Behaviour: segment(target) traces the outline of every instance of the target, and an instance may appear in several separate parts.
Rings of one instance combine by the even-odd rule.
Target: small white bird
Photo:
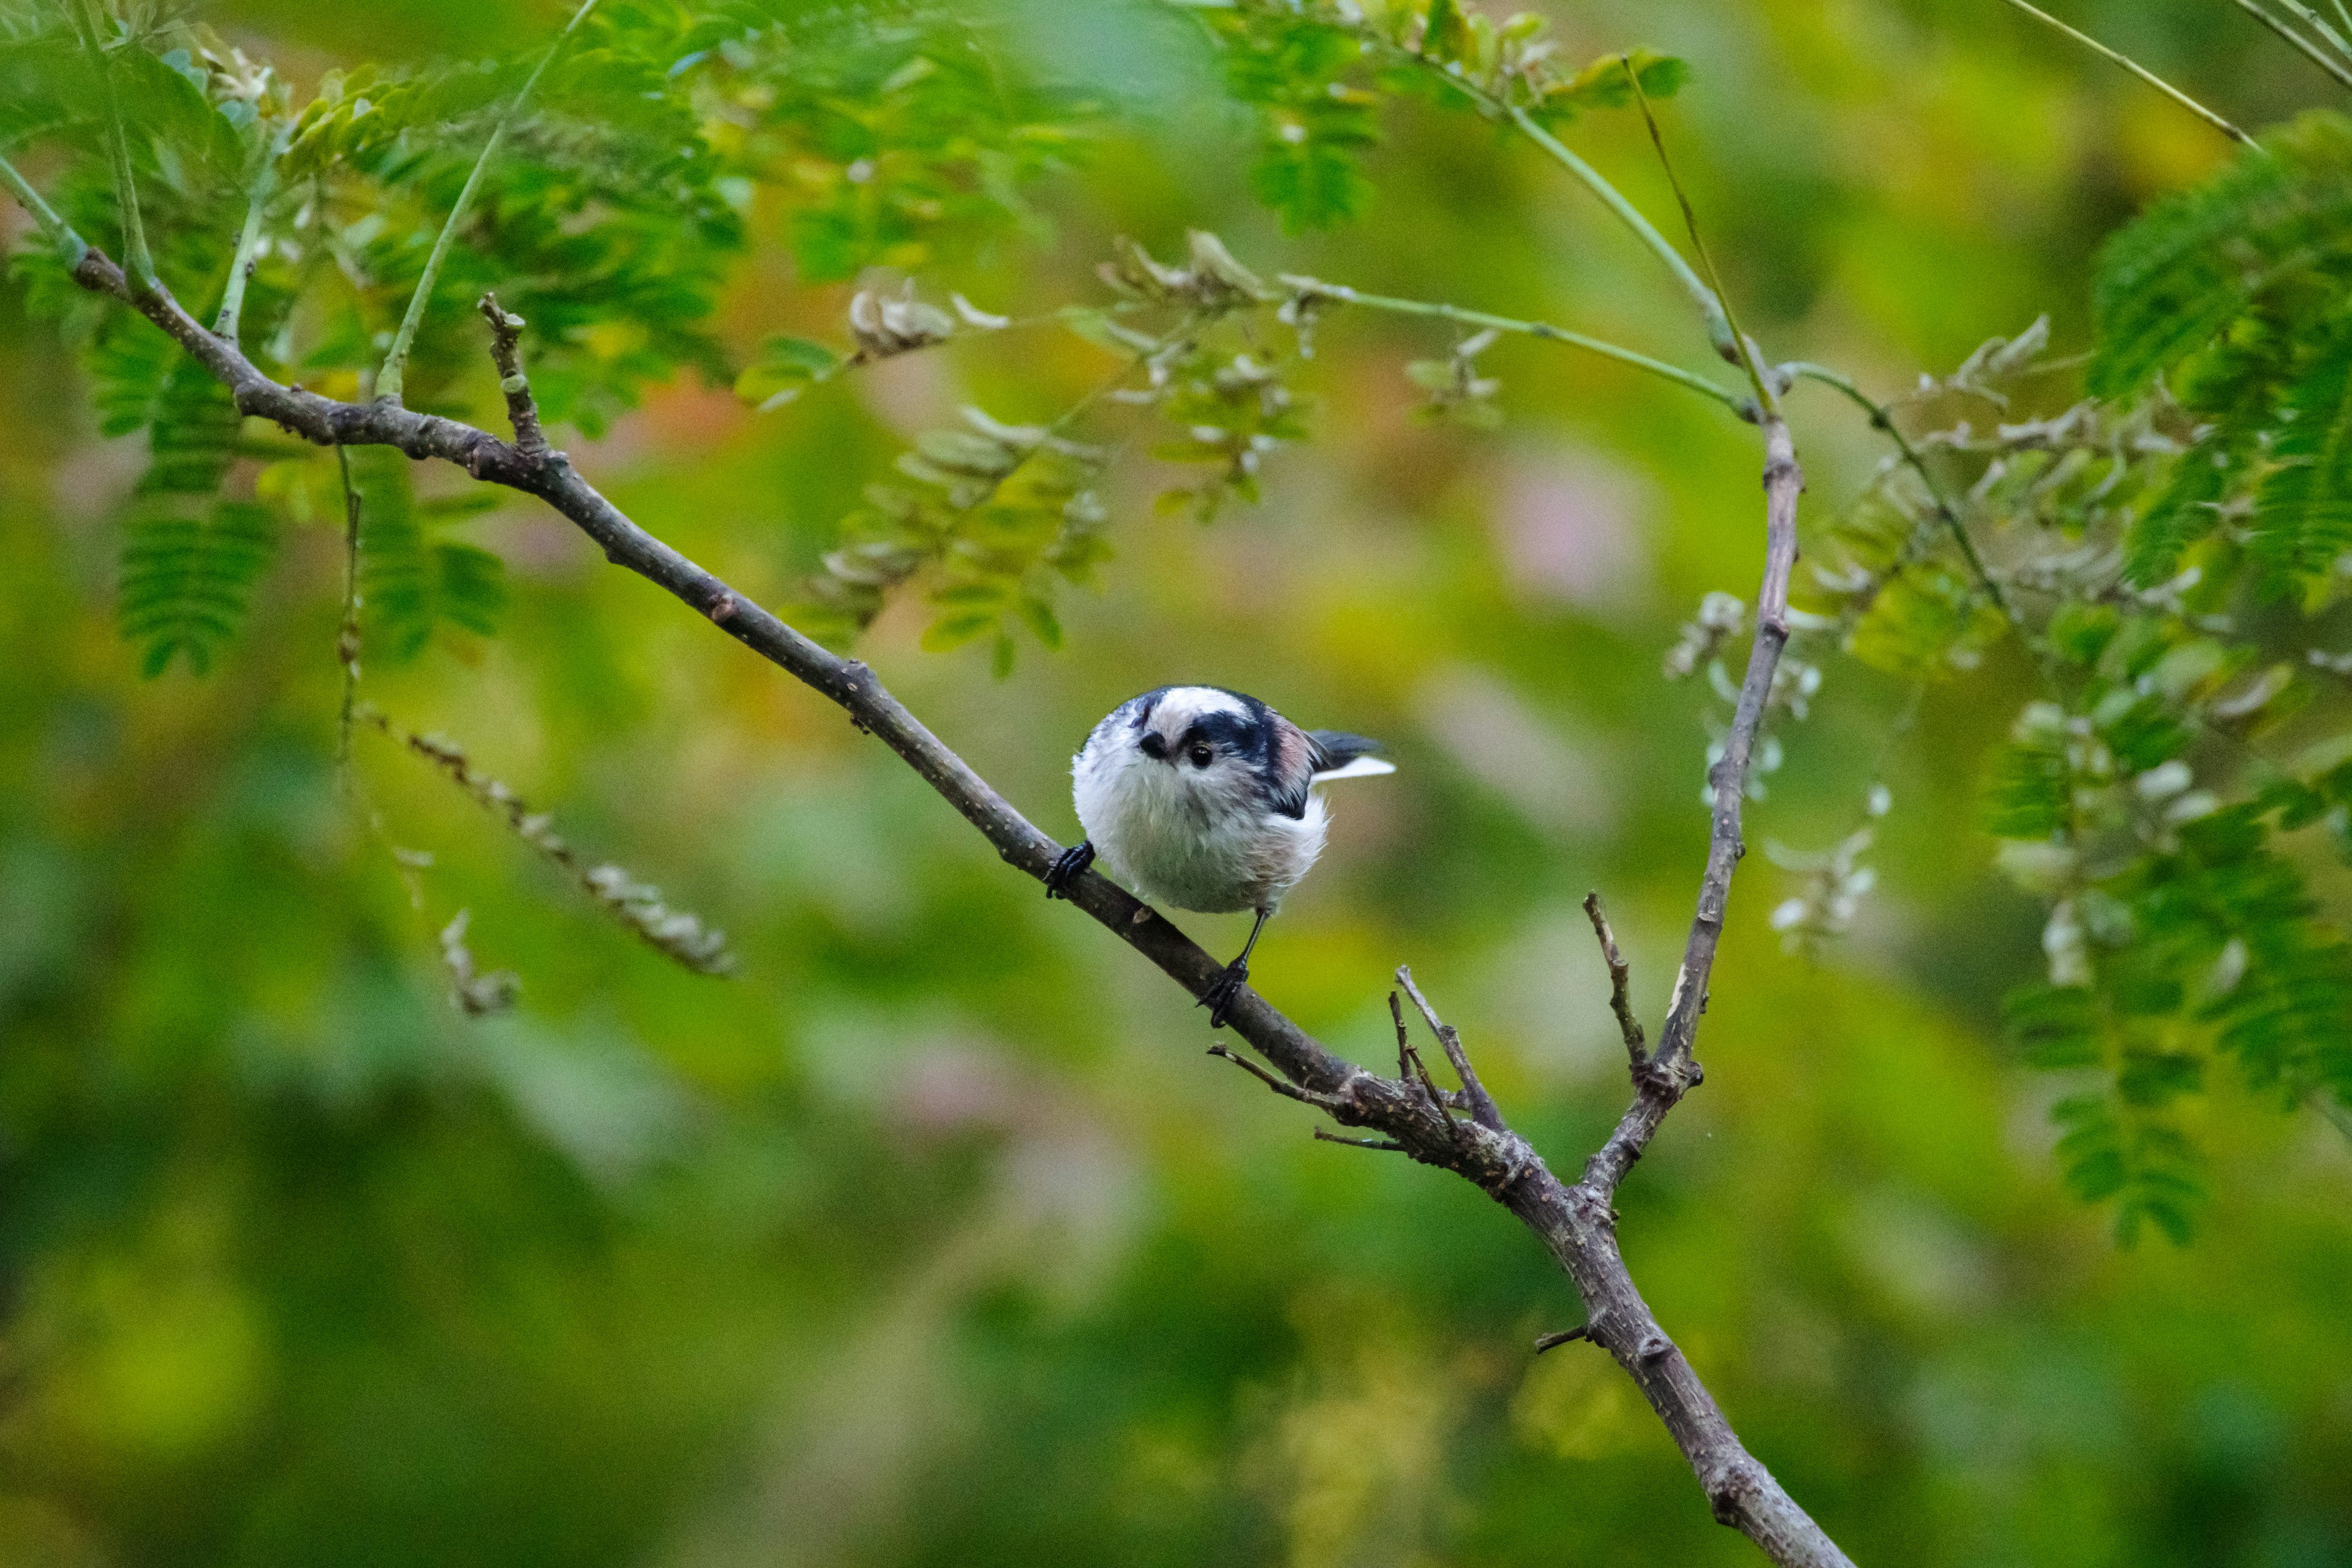
[[[1255,698],[1216,688],[1178,685],[1150,691],[1125,702],[1097,724],[1073,762],[1074,797],[1087,839],[1063,855],[1045,879],[1047,898],[1067,897],[1070,883],[1099,856],[1139,897],[1202,913],[1254,910],[1257,920],[1244,949],[1201,998],[1217,1028],[1248,973],[1249,953],[1283,896],[1307,874],[1324,847],[1328,820],[1324,801],[1311,787],[1328,780],[1393,773],[1375,741],[1341,731],[1304,731]]]

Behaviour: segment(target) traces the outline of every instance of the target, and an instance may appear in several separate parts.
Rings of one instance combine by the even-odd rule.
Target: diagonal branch
[[[1571,1280],[1588,1311],[1583,1337],[1607,1349],[1633,1380],[1682,1450],[1719,1521],[1738,1529],[1785,1568],[1853,1568],[1848,1558],[1744,1447],[1691,1364],[1659,1325],[1628,1273],[1616,1242],[1613,1189],[1675,1100],[1700,1079],[1688,1047],[1738,847],[1740,787],[1782,641],[1800,477],[1785,425],[1767,419],[1768,561],[1748,679],[1717,779],[1716,830],[1684,978],[1657,1063],[1637,1076],[1636,1101],[1577,1184],[1565,1184],[1477,1091],[1457,1034],[1441,1033],[1464,1072],[1465,1094],[1447,1096],[1426,1079],[1384,1078],[1335,1055],[1245,986],[1231,1001],[1228,1025],[1279,1073],[1260,1076],[1345,1126],[1368,1129],[1416,1161],[1453,1172],[1486,1192],[1533,1232]],[[206,331],[163,290],[137,291],[110,258],[91,249],[73,270],[81,287],[126,301],[153,321],[230,389],[238,409],[322,446],[380,445],[457,464],[477,479],[539,497],[596,542],[609,560],[667,590],[750,648],[842,707],[854,723],[888,745],[982,834],[1005,861],[1042,881],[1062,851],[893,697],[865,664],[829,653],[635,523],[588,483],[559,451],[534,457],[478,427],[382,402],[349,405],[274,382],[233,343]],[[1198,998],[1223,974],[1223,966],[1153,910],[1091,871],[1069,885],[1068,900]],[[529,402],[527,386],[507,393],[518,420]],[[1472,1121],[1449,1114],[1456,1101],[1474,1108]]]

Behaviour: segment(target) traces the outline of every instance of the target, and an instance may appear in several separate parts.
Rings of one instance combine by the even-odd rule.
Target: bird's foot
[[[1249,971],[1245,961],[1238,959],[1220,972],[1199,999],[1197,1005],[1211,1008],[1209,1023],[1213,1030],[1224,1027],[1233,1003],[1247,979]]]
[[[1089,840],[1082,843],[1064,852],[1045,878],[1045,896],[1048,900],[1070,898],[1069,889],[1076,879],[1088,868],[1097,853]]]

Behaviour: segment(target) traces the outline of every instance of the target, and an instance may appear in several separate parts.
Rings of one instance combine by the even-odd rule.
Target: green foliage
[[[253,585],[269,565],[277,550],[277,520],[265,507],[221,500],[201,516],[148,515],[130,523],[121,558],[119,617],[122,636],[142,647],[141,669],[149,678],[162,674],[176,659],[183,659],[192,675],[205,676],[244,624]]]
[[[2251,552],[2277,578],[2307,580],[2326,574],[2352,547],[2352,304],[2341,308],[2330,330],[2318,333],[2279,400],[2278,428],[2268,450],[2272,466],[2256,494],[2248,542]]]
[[[1052,602],[1056,580],[1084,584],[1106,552],[1098,533],[1108,514],[1095,491],[1108,453],[1070,439],[1050,427],[1006,425],[968,407],[965,428],[928,432],[897,464],[905,484],[877,484],[867,489],[867,505],[843,521],[843,543],[825,557],[825,573],[807,584],[814,615],[802,617],[814,635],[845,645],[880,612],[888,590],[929,567],[935,571],[926,647],[943,650],[992,636],[1000,671],[1011,665],[1015,627],[1025,625],[1049,649],[1062,641]]]
[[[2128,1246],[2137,1240],[2144,1225],[2152,1225],[2176,1244],[2187,1244],[2192,1233],[2194,1210],[2206,1195],[2195,1148],[2175,1125],[2137,1114],[2107,1096],[2084,1095],[2063,1100],[2053,1110],[2053,1118],[2064,1131],[2058,1151],[2069,1188],[2084,1202],[2114,1201],[2117,1239]]]
[[[730,108],[736,167],[788,195],[787,236],[803,281],[845,279],[874,265],[912,269],[960,256],[1005,232],[1042,237],[1045,223],[1023,195],[1026,185],[1077,159],[1101,110],[1090,99],[1040,78],[991,38],[980,15],[910,12],[900,18],[884,16],[812,48],[805,31],[778,25],[733,41],[706,63],[712,92]]]
[[[495,636],[507,599],[503,563],[496,555],[462,542],[436,537],[437,525],[481,509],[471,495],[454,502],[416,502],[407,458],[384,448],[362,448],[352,453],[353,483],[361,500],[360,573],[364,644],[369,658],[398,663],[416,657],[444,625],[484,637]]]
[[[2352,121],[2316,112],[2296,121],[2216,177],[2158,204],[2103,249],[2094,294],[2099,341],[2089,375],[2093,393],[2112,401],[2134,397],[2161,377],[2174,385],[2184,410],[2200,422],[2170,481],[2128,542],[2132,582],[2147,587],[2176,572],[2189,546],[2213,533],[2226,497],[2252,493],[2246,547],[2268,592],[2311,591],[2352,545],[2352,404],[2346,370],[2352,353]]]
[[[2281,303],[2316,289],[2323,297],[2339,289],[2352,264],[2352,123],[2335,114],[2312,113],[2269,137],[2263,150],[2248,150],[2222,174],[2163,200],[2107,243],[2099,258],[2093,295],[2098,344],[2088,379],[2095,396],[2126,398],[2212,344],[2256,305]]]
[[[1572,73],[1559,68],[1546,17],[1519,13],[1499,24],[1458,0],[1375,0],[1372,4],[1250,0],[1213,6],[1171,0],[1197,13],[1217,47],[1230,96],[1256,111],[1259,137],[1251,188],[1291,232],[1331,226],[1361,216],[1371,189],[1358,163],[1363,150],[1379,142],[1379,111],[1387,99],[1402,95],[1429,96],[1492,111],[1522,110],[1540,123],[1557,128],[1586,110],[1625,107],[1633,100],[1629,68],[1651,98],[1671,97],[1687,77],[1683,61],[1645,49],[1608,55]]]

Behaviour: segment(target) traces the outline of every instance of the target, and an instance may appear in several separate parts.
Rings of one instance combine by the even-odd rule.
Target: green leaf
[[[2332,573],[2338,558],[2352,551],[2352,310],[2346,310],[2308,355],[2303,372],[2284,395],[2284,416],[2269,452],[2273,465],[2258,491],[2247,547],[2276,580],[2308,579]]]
[[[2096,1065],[2102,1059],[2097,997],[2088,987],[2032,985],[2011,993],[2004,1005],[2004,1024],[2010,1041],[2028,1065],[2048,1070]]]
[[[360,581],[362,602],[362,637],[367,658],[397,664],[416,658],[444,624],[484,637],[495,636],[508,599],[503,563],[493,553],[462,542],[434,539],[428,516],[414,501],[409,462],[400,453],[382,448],[364,448],[352,453],[353,480],[361,498]]]
[[[740,374],[733,384],[736,396],[766,411],[793,400],[814,384],[831,378],[843,363],[840,354],[822,344],[797,337],[779,336],[765,341],[760,357]]]
[[[2268,138],[2265,150],[2249,149],[2218,175],[2159,202],[2103,247],[2096,267],[2093,300],[2097,342],[2088,378],[2094,396],[2126,397],[2211,343],[2265,291],[2299,282],[2352,255],[2352,123],[2335,114],[2312,112]]]
[[[119,618],[123,637],[142,646],[142,672],[152,679],[182,658],[193,675],[206,675],[222,648],[234,638],[247,616],[251,588],[275,557],[278,524],[267,508],[224,500],[201,517],[176,515],[147,516],[130,524],[121,559]]]
[[[2065,830],[2072,819],[2072,779],[2063,749],[2014,742],[1997,750],[1992,756],[1983,794],[1983,816],[1986,829],[1997,837],[2021,840],[2047,839]]]
[[[1424,57],[1443,63],[1462,61],[1469,52],[1471,46],[1470,28],[1457,0],[1430,0],[1420,51]]]

